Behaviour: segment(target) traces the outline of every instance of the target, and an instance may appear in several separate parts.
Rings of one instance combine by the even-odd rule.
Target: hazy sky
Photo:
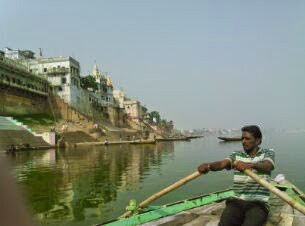
[[[82,76],[91,72],[95,60],[102,70],[111,72],[113,81],[116,87],[122,87],[128,96],[138,99],[150,109],[159,111],[165,118],[173,120],[178,128],[196,128],[209,127],[236,128],[244,124],[255,123],[265,128],[305,128],[305,1],[243,1],[168,0],[140,0],[136,1],[122,0],[71,1],[61,0],[46,1],[40,0],[2,0],[0,4],[0,48],[7,47],[33,50],[37,53],[40,46],[45,56],[71,55],[81,63]]]

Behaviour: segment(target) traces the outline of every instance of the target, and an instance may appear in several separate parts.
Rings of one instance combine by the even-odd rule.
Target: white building
[[[119,105],[120,108],[124,108],[125,95],[123,91],[121,90],[113,90],[113,97]]]
[[[14,50],[10,48],[7,47],[4,49],[5,57],[13,60],[31,59],[34,59],[34,52],[33,52],[29,50],[18,50],[20,49]]]
[[[53,87],[55,93],[71,105],[76,105],[79,97],[80,81],[80,67],[79,62],[71,57],[41,57],[34,59],[26,60],[25,63],[29,68],[30,71],[34,73],[41,74],[50,82]]]

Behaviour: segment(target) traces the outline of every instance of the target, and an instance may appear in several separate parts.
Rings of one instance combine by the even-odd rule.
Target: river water
[[[233,151],[242,149],[240,142],[222,143],[214,136],[207,136],[190,142],[167,142],[154,145],[135,145],[82,147],[77,149],[53,150],[30,152],[22,152],[7,156],[13,167],[13,175],[16,177],[35,218],[44,225],[90,225],[108,220],[118,216],[123,212],[130,199],[142,200],[172,183],[192,173],[199,163],[224,159]],[[305,191],[305,133],[282,133],[269,131],[265,133],[262,147],[274,148],[276,155],[276,168],[273,174],[282,173],[303,191]],[[227,171],[222,172],[212,172],[195,180],[155,202],[154,205],[162,204],[228,188],[231,184],[233,172]]]

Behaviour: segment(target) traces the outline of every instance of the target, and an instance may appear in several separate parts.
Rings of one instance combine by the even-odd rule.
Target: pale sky
[[[16,49],[31,49],[37,53],[41,47],[45,56],[71,55],[81,63],[83,76],[91,72],[95,60],[102,71],[111,72],[113,81],[117,88],[122,87],[128,96],[138,99],[150,109],[159,111],[164,118],[174,120],[176,128],[237,128],[244,124],[254,123],[266,128],[305,128],[305,1],[282,1],[278,0],[262,1],[241,1],[167,0],[107,0],[74,1],[62,0],[45,1],[41,0],[2,0],[0,4],[0,48],[9,47]]]

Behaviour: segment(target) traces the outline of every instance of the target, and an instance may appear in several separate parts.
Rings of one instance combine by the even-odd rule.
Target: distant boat
[[[131,144],[156,144],[156,140],[154,139],[152,140],[136,140],[129,143]]]
[[[174,137],[170,138],[158,138],[155,140],[160,141],[162,142],[163,141],[190,141],[190,138],[186,137]]]
[[[195,139],[205,137],[202,135],[194,135],[190,136],[187,136],[188,139]]]
[[[239,136],[237,137],[225,137],[219,136],[218,139],[225,141],[241,141],[242,139],[243,138]]]

